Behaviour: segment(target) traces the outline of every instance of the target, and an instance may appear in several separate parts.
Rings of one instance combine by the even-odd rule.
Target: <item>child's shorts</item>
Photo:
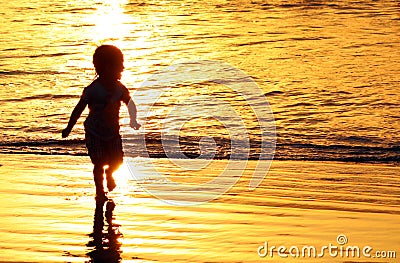
[[[86,133],[85,136],[86,146],[91,160],[94,165],[109,165],[118,166],[122,164],[123,160],[123,155],[122,140],[120,135],[116,136],[109,140],[104,140],[89,133]]]

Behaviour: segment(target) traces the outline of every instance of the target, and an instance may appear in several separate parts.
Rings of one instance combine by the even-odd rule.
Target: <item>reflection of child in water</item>
[[[69,135],[73,127],[88,104],[89,113],[87,118],[84,123],[85,129],[85,140],[89,155],[94,166],[93,172],[96,189],[96,200],[107,200],[103,185],[103,172],[106,175],[108,191],[112,191],[116,186],[115,182],[112,175],[122,163],[123,158],[122,141],[119,132],[119,113],[121,102],[124,102],[128,107],[130,118],[130,126],[135,129],[139,129],[141,125],[136,122],[136,107],[130,96],[128,89],[120,82],[121,74],[124,69],[122,52],[116,47],[111,45],[102,45],[97,48],[93,56],[93,63],[98,76],[89,86],[85,88],[79,101],[72,113],[68,125],[62,132],[62,137],[65,138]]]
[[[100,202],[96,202],[96,206],[94,220],[93,232],[89,236],[93,238],[87,245],[88,247],[95,248],[87,254],[91,259],[90,263],[116,263],[121,262],[121,244],[119,238],[123,236],[122,233],[120,233],[118,224],[113,223],[113,211],[115,207],[115,203],[110,199],[106,204],[106,210],[104,213],[104,201]],[[106,228],[104,222],[104,215],[107,223]]]

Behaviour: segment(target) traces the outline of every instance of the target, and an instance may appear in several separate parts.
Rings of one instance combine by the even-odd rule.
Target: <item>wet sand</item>
[[[150,195],[141,188],[137,180],[131,177],[126,166],[121,167],[116,176],[118,187],[109,195],[113,201],[96,207],[89,157],[1,154],[0,159],[0,195],[2,207],[0,211],[0,262],[116,262],[120,259],[124,262],[348,262],[396,262],[400,256],[400,167],[380,164],[353,164],[324,162],[274,161],[268,175],[259,187],[252,191],[247,188],[250,176],[256,162],[250,161],[243,176],[235,186],[214,201],[196,206],[172,206]],[[146,175],[146,162],[151,161],[157,169],[178,181],[202,182],[210,179],[224,169],[228,160],[213,161],[210,167],[201,173],[178,173],[171,162],[166,159],[137,159],[137,165]],[[319,255],[322,247],[331,245],[340,247],[336,238],[340,235],[345,235],[347,239],[345,246],[371,247],[370,258],[360,255],[360,257],[332,256],[326,251],[322,257],[293,257],[294,247],[315,246]],[[376,252],[396,251],[397,259],[376,258]],[[268,254],[264,257],[259,257],[257,250],[268,242]],[[286,246],[286,251],[278,255],[278,246]],[[271,257],[269,250],[272,246],[276,246]],[[259,252],[263,254],[266,250],[262,247]]]

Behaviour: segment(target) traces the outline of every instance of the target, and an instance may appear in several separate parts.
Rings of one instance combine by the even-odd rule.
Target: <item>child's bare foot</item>
[[[112,177],[108,177],[107,180],[107,187],[109,191],[110,192],[114,190],[116,186],[116,184],[113,178]]]

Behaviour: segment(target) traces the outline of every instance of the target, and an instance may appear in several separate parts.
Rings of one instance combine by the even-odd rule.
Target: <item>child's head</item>
[[[123,61],[124,63],[123,55],[120,49],[112,45],[102,45],[97,48],[93,56],[93,63],[96,71],[99,76],[112,80],[118,80],[121,78],[121,74],[124,68]]]

